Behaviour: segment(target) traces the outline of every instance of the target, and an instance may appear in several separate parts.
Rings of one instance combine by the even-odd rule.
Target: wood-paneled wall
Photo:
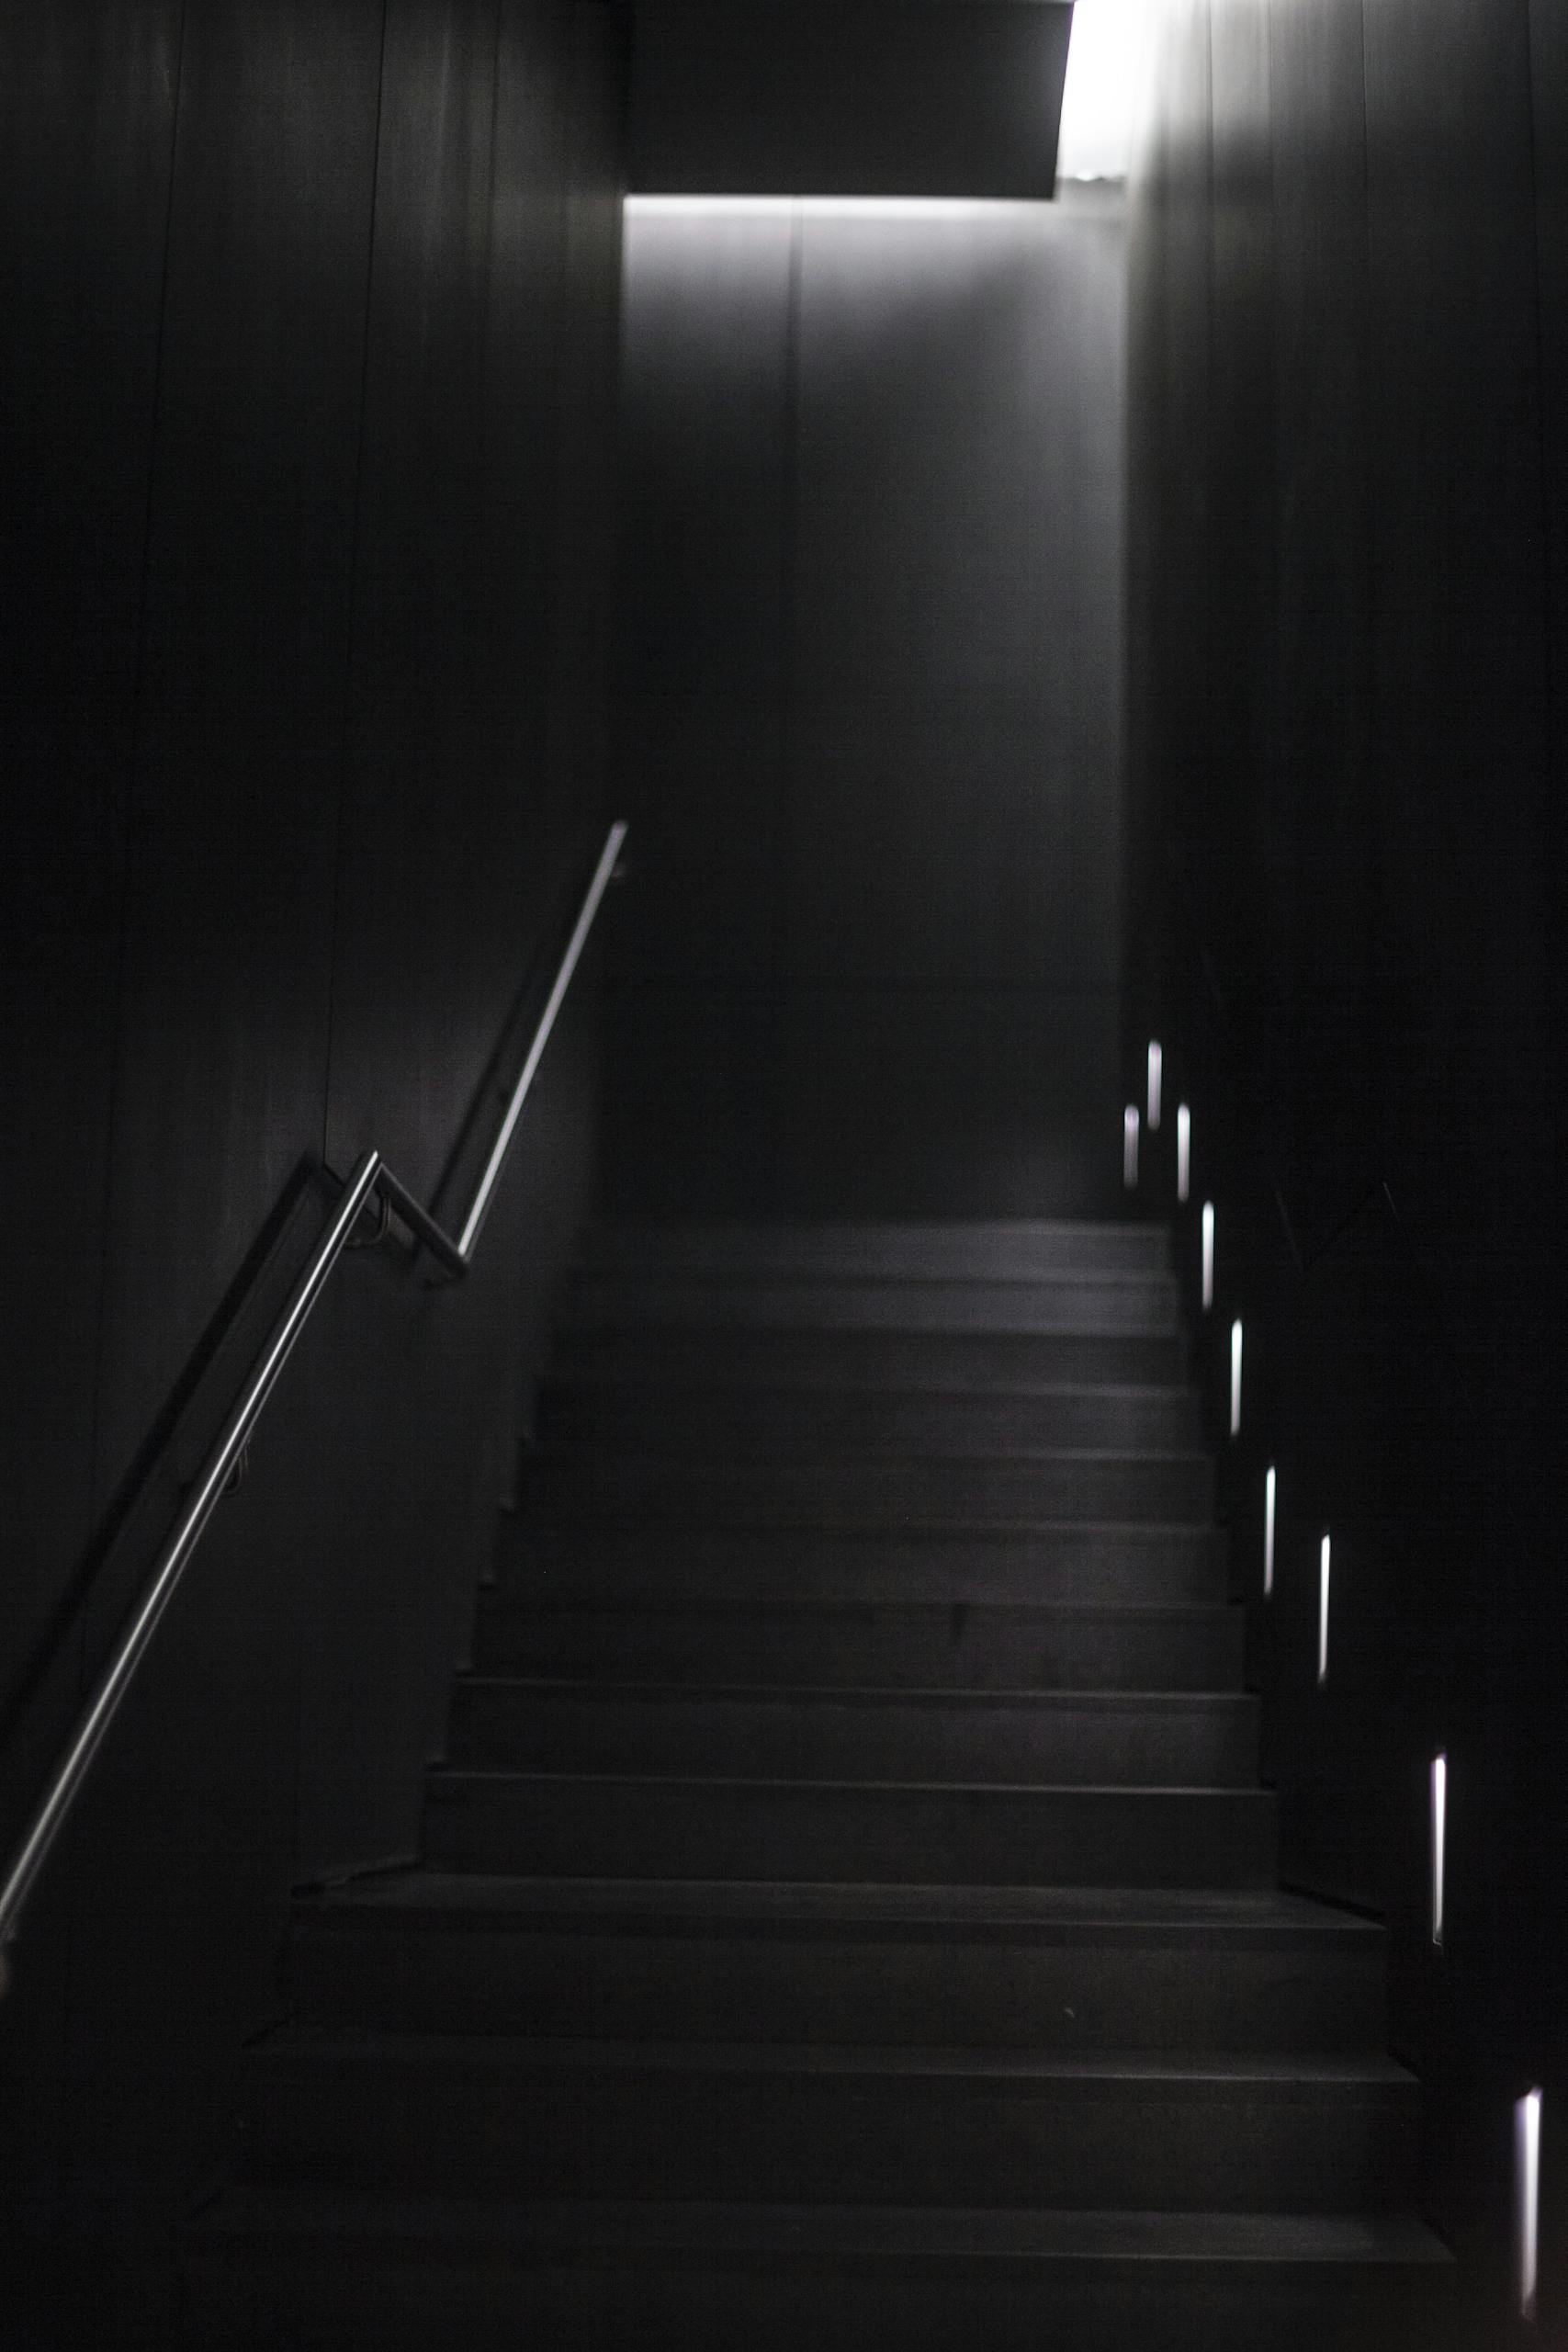
[[[13,1827],[139,1565],[115,1553],[81,1589],[118,1498],[250,1277],[307,1161],[343,1170],[371,1142],[426,1197],[451,1168],[524,985],[554,937],[564,878],[607,813],[604,773],[625,31],[615,9],[581,0],[81,0],[71,7],[7,6],[0,31],[9,524],[0,555],[0,754],[7,808],[0,922],[7,1041],[4,1638],[6,1825]],[[592,1179],[593,1087],[589,1000],[567,1027],[470,1283],[438,1291],[373,1254],[347,1261],[116,1730],[77,1831],[44,1882],[0,2017],[8,2139],[29,2151],[8,2215],[30,2235],[65,2223],[104,2258],[72,2264],[61,2341],[169,2342],[166,2267],[141,2255],[226,2143],[223,2089],[240,2039],[271,2014],[281,1912],[290,1883],[412,1849],[423,1767],[503,1496],[551,1289]]]
[[[1564,2069],[1568,1608],[1563,1597],[1563,876],[1565,180],[1568,66],[1559,12],[1517,0],[1170,0],[1160,25],[1134,194],[1130,381],[1131,784],[1135,898],[1129,1068],[1154,1034],[1194,1113],[1194,1201],[1215,1199],[1222,1273],[1203,1376],[1217,1386],[1233,1316],[1246,1319],[1249,1410],[1229,1467],[1239,1576],[1257,1591],[1264,1466],[1280,1474],[1279,1592],[1257,1625],[1293,1876],[1388,1911],[1395,1930],[1393,2038],[1430,2083],[1433,2206],[1506,2292],[1510,2099]],[[1440,1962],[1426,1928],[1427,1766],[1438,1747],[1450,1757],[1449,1938]],[[1334,1533],[1335,1670],[1315,1686],[1316,1568],[1322,1532]],[[1545,2256],[1561,2312],[1568,2244],[1559,2209]]]
[[[1080,1214],[1118,1197],[1120,1106],[1114,1096],[1121,807],[1119,721],[1122,232],[1118,210],[1077,207],[643,209],[628,215],[617,766],[637,830],[639,884],[615,963],[607,1182],[627,1207],[822,1213]]]

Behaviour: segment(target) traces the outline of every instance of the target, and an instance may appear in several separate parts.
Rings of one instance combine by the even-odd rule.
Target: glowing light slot
[[[1326,1532],[1322,1538],[1320,1556],[1320,1584],[1317,1668],[1316,1679],[1320,1686],[1325,1682],[1327,1674],[1331,1558],[1331,1539]]]
[[[1147,1047],[1147,1124],[1151,1133],[1158,1131],[1160,1125],[1163,1060],[1161,1045],[1152,1041]]]
[[[1434,1947],[1441,1951],[1444,1939],[1445,1864],[1447,1765],[1446,1755],[1440,1752],[1432,1758],[1430,1771],[1431,1878],[1431,1939]]]
[[[1123,1182],[1125,1189],[1132,1190],[1137,1187],[1139,1168],[1139,1136],[1140,1115],[1136,1106],[1130,1105],[1124,1110],[1123,1131]]]
[[[1538,2256],[1540,2148],[1542,2095],[1539,2088],[1530,2090],[1515,2106],[1516,2210],[1518,2304],[1521,2317],[1530,2323],[1535,2319]]]
[[[1148,9],[1147,0],[1081,0],[1074,10],[1061,119],[1057,173],[1063,178],[1119,180],[1126,176],[1132,133],[1133,96],[1138,85]]]
[[[826,219],[840,218],[854,220],[886,220],[895,222],[972,220],[1023,213],[1023,205],[1016,199],[960,197],[848,197],[820,194],[796,198],[803,215]]]
[[[1177,1195],[1179,1203],[1185,1204],[1189,1201],[1190,1182],[1190,1114],[1187,1104],[1179,1104],[1177,1114]]]
[[[803,197],[786,194],[761,196],[717,193],[703,194],[630,195],[623,199],[626,220],[671,219],[757,219],[802,217],[861,221],[883,220],[894,222],[955,221],[1032,213],[1035,208],[1015,199],[997,198],[910,197],[861,198],[822,195]]]
[[[1201,1213],[1201,1308],[1206,1312],[1213,1308],[1214,1286],[1214,1209],[1212,1202],[1205,1202]]]
[[[1266,1470],[1264,1499],[1264,1538],[1263,1590],[1266,1598],[1273,1592],[1277,1489],[1276,1468],[1271,1465]]]
[[[1231,1331],[1231,1373],[1229,1432],[1233,1439],[1239,1434],[1241,1419],[1243,1334],[1242,1323],[1239,1318],[1233,1321]]]

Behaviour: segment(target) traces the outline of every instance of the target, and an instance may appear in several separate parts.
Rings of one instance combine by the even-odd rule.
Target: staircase
[[[1448,2257],[1416,2221],[1417,2086],[1382,2053],[1382,1948],[1377,1926],[1278,1891],[1273,1797],[1257,1784],[1257,1735],[1163,1234],[1132,1225],[602,1231],[589,1244],[563,1323],[526,1504],[479,1610],[474,1668],[454,1688],[448,1760],[429,1777],[423,1863],[302,1901],[289,1939],[290,2021],[251,2053],[244,2173],[200,2221],[186,2273],[191,2346],[927,2351],[1280,2352],[1441,2344]]]

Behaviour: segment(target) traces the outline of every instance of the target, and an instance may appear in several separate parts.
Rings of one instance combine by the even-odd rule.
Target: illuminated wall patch
[[[1266,1596],[1272,1595],[1274,1576],[1277,1478],[1275,1466],[1271,1465],[1266,1470],[1264,1502],[1264,1530],[1263,1589]]]
[[[1444,1938],[1447,1756],[1440,1752],[1431,1760],[1430,1774],[1431,1885],[1431,1941],[1436,1948],[1441,1949]]]
[[[1537,2087],[1515,2103],[1517,2272],[1519,2313],[1524,2320],[1534,2321],[1536,2311],[1538,2255],[1540,2155],[1542,2095]]]
[[[1321,1542],[1317,1674],[1317,1680],[1320,1685],[1325,1680],[1328,1662],[1329,1612],[1331,1560],[1331,1538],[1325,1532]]]

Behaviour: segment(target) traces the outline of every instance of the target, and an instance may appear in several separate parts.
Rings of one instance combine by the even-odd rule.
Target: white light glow
[[[1214,1209],[1212,1202],[1205,1202],[1201,1211],[1201,1307],[1206,1312],[1212,1308],[1213,1302],[1214,1276]]]
[[[1328,1657],[1329,1609],[1331,1555],[1331,1538],[1326,1532],[1322,1539],[1320,1557],[1320,1586],[1317,1671],[1317,1680],[1320,1685],[1326,1679]]]
[[[1151,1132],[1158,1131],[1161,1120],[1161,1094],[1163,1060],[1161,1046],[1156,1042],[1150,1042],[1147,1051],[1147,1123]]]
[[[1139,1137],[1140,1114],[1135,1105],[1128,1105],[1124,1111],[1123,1132],[1123,1186],[1129,1190],[1134,1189],[1138,1182]]]
[[[1243,1328],[1240,1319],[1233,1321],[1231,1332],[1230,1435],[1234,1438],[1239,1434],[1241,1419]]]
[[[1177,1195],[1179,1203],[1186,1204],[1190,1196],[1190,1114],[1187,1104],[1179,1104],[1177,1114]]]
[[[1035,209],[1012,199],[916,197],[886,198],[761,196],[683,194],[627,196],[623,202],[627,219],[702,216],[782,217],[797,211],[811,218],[886,219],[894,220],[961,220]]]
[[[1146,0],[1077,0],[1073,15],[1058,152],[1059,178],[1123,180],[1127,174],[1134,93],[1141,70],[1148,11]]]
[[[1431,1874],[1431,1939],[1434,1946],[1441,1950],[1443,1942],[1447,1764],[1446,1756],[1440,1752],[1432,1760],[1430,1773]]]
[[[1540,2153],[1542,2094],[1539,2088],[1531,2090],[1515,2104],[1516,2163],[1516,2206],[1518,2300],[1521,2318],[1533,2322],[1536,2312],[1538,2251]]]
[[[1263,1589],[1265,1596],[1272,1595],[1274,1574],[1277,1482],[1275,1467],[1271,1465],[1267,1469],[1265,1478]]]

